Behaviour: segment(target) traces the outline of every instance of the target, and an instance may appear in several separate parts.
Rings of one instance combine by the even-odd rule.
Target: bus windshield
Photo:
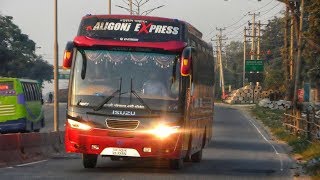
[[[123,108],[130,108],[147,109],[139,99],[141,98],[148,107],[153,110],[170,111],[174,111],[178,110],[180,73],[179,64],[179,55],[165,52],[141,51],[137,51],[118,49],[104,50],[78,49],[76,53],[72,90],[72,105],[95,107],[109,97],[115,95],[103,106],[106,108],[118,107]]]

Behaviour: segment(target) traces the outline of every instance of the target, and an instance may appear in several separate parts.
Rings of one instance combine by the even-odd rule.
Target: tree
[[[29,39],[28,35],[22,33],[19,27],[12,22],[13,17],[9,16],[4,16],[0,15],[0,76],[14,77],[21,78],[28,78],[35,79],[41,82],[45,80],[49,81],[52,77],[53,71],[53,66],[44,61],[41,56],[37,56],[35,53],[35,49],[36,43],[30,39]]]
[[[320,59],[319,52],[320,54],[319,48],[315,48],[314,46],[310,46],[307,42],[304,47],[303,52],[304,61],[302,69],[302,73],[306,75],[301,79],[304,81],[310,81],[312,86],[316,87],[320,92]],[[306,17],[308,17],[307,21],[308,21],[307,25],[307,29],[304,34],[304,35],[307,39],[312,41],[315,45],[320,47],[320,10],[319,12],[320,6],[320,1],[307,1],[305,9],[306,9]]]
[[[282,48],[284,45],[283,22],[283,18],[278,18],[276,17],[270,21],[269,20],[268,26],[264,29],[263,34],[261,38],[261,49],[265,52],[262,57],[265,61],[264,65],[265,67],[264,80],[263,85],[265,89],[280,89],[281,93],[285,94],[287,84],[285,79],[284,68],[289,65],[283,62],[282,53]]]
[[[242,83],[243,63],[243,43],[238,41],[232,41],[226,46],[225,50],[226,54],[226,58],[222,58],[226,61],[224,62],[225,74],[225,84],[229,84],[233,86],[233,88],[238,88],[242,87]]]
[[[284,91],[285,87],[285,84],[281,54],[281,48],[284,44],[283,39],[282,22],[282,18],[274,18],[264,30],[261,39],[261,49],[265,52],[271,51],[271,54],[264,53],[261,58],[265,60],[265,75],[264,82],[261,82],[265,89],[277,89],[279,88]],[[225,49],[226,53],[226,62],[223,63],[228,65],[225,68],[225,78],[226,84],[232,84],[234,88],[238,88],[242,86],[243,60],[243,43],[239,41],[232,41],[227,45]],[[268,55],[270,60],[266,61]]]

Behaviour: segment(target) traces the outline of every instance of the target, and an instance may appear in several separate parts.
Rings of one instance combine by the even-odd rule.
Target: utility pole
[[[293,108],[295,110],[297,110],[297,99],[298,101],[297,93],[299,84],[301,67],[301,60],[302,48],[302,44],[303,26],[304,8],[304,0],[300,0],[300,19],[298,37],[298,42],[297,46],[298,48],[298,52],[295,66],[296,66],[294,90]]]
[[[286,91],[285,100],[287,100],[289,99],[290,85],[290,80],[289,82],[290,76],[290,62],[288,52],[288,28],[289,22],[288,24],[289,18],[289,9],[290,8],[286,7],[285,17],[284,34],[284,49],[282,53],[283,59],[283,66],[285,70],[285,74],[286,88],[287,89]]]
[[[216,56],[217,62],[216,60],[217,66],[218,69],[219,67],[219,84],[221,88],[222,86],[222,79],[221,75],[220,71],[221,73],[220,69],[221,71],[220,66],[220,51],[219,53],[220,49],[219,42],[217,39],[216,44]]]
[[[112,6],[111,0],[109,0],[109,1],[108,5],[109,3],[108,10],[110,16],[111,14],[111,4]]]
[[[218,45],[217,52],[217,59],[219,66],[220,73],[218,74],[220,74],[220,78],[222,91],[222,96],[223,100],[225,96],[225,92],[224,77],[223,69],[222,58],[222,41],[227,39],[228,38],[223,38],[222,32],[226,29],[224,28],[216,28],[219,32],[218,36],[217,34],[218,39],[212,41],[217,41],[217,47]]]
[[[130,11],[130,15],[133,15],[133,4],[132,0],[129,0],[129,5]]]
[[[243,88],[245,85],[245,69],[246,55],[247,51],[246,53],[246,44],[247,40],[246,42],[247,34],[246,36],[247,29],[248,28],[244,27],[244,38],[243,47],[244,51],[243,66]]]
[[[251,47],[251,60],[254,60],[256,52],[255,44],[256,38],[256,28],[255,24],[256,26],[255,18],[256,20],[256,15],[260,15],[260,13],[256,13],[250,14],[250,13],[248,14],[253,16],[252,24],[251,22],[252,27],[251,25],[252,29],[252,40],[251,44],[252,42]]]
[[[289,78],[291,82],[293,79],[293,71],[294,67],[293,69],[294,63],[293,64],[294,54],[294,12],[291,12],[291,16],[290,31],[290,71]]]
[[[258,35],[257,50],[257,59],[260,60],[261,58],[261,48],[260,50],[261,46],[260,48],[261,44],[261,22],[259,19],[258,28]]]
[[[288,21],[289,13],[289,9],[290,8],[286,7],[285,17],[284,34],[284,52],[283,50],[284,64],[286,77],[286,81],[288,81],[289,78],[288,73],[288,63],[290,68],[290,66],[289,62],[290,63],[288,59]]]
[[[123,6],[117,5],[116,6],[123,9],[127,10],[130,14],[131,15],[147,15],[157,9],[164,7],[164,5],[159,6],[146,10],[142,12],[141,11],[141,7],[142,7],[150,1],[151,0],[125,0],[123,1],[127,4],[125,5],[129,5],[129,8]]]
[[[55,132],[59,131],[59,103],[58,92],[59,88],[58,73],[59,66],[58,63],[58,12],[57,14],[58,8],[58,0],[54,0],[54,99],[54,130]]]
[[[261,28],[263,25],[267,26],[268,24],[262,24],[260,20],[259,19],[258,28],[258,34],[257,39],[258,37],[257,48],[257,59],[260,60],[261,60],[261,36],[262,38],[261,33]]]

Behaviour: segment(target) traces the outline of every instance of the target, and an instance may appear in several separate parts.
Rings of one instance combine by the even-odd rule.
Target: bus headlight
[[[150,133],[161,139],[166,138],[171,135],[177,133],[180,127],[181,126],[170,126],[162,124],[159,125],[154,128],[155,129],[150,130]]]
[[[88,130],[92,129],[92,127],[88,125],[74,120],[68,119],[68,122],[72,129],[73,128],[87,131]]]

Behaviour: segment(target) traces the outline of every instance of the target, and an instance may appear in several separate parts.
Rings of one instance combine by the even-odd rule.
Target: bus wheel
[[[201,150],[197,152],[192,155],[191,156],[191,161],[193,162],[197,162],[197,163],[201,161],[202,159],[202,148]]]
[[[96,167],[98,155],[92,154],[83,154],[82,157],[83,164],[84,168],[94,168]]]
[[[191,160],[191,156],[192,142],[192,135],[189,136],[188,148],[185,158],[184,157],[184,162],[190,162]]]
[[[183,163],[183,159],[171,159],[170,162],[170,168],[175,170],[182,169],[184,164]]]
[[[41,120],[41,126],[42,128],[45,127],[45,122],[44,118],[42,119]]]

